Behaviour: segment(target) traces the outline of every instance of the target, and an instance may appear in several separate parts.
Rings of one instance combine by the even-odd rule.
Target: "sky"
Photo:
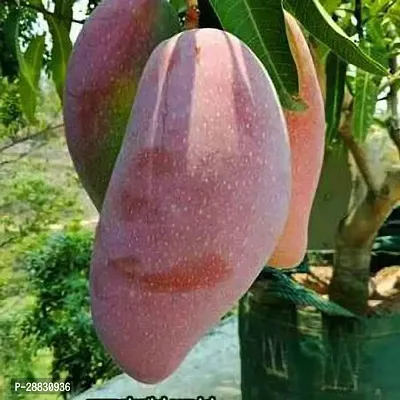
[[[85,18],[85,12],[87,8],[87,6],[88,0],[80,0],[74,4],[74,19],[79,20],[81,20]],[[79,33],[82,26],[83,25],[79,24],[74,23],[73,22],[70,36],[73,43],[76,39]]]
[[[82,20],[85,18],[85,14],[87,7],[88,0],[79,0],[74,4],[73,11],[73,15],[74,19],[78,20]],[[73,43],[74,43],[82,27],[82,24],[73,23],[71,28],[70,37]],[[42,15],[39,12],[38,19],[37,32],[40,33],[48,32],[47,25]],[[49,34],[47,36],[47,41],[51,44],[51,38]],[[53,11],[51,6],[47,10]]]

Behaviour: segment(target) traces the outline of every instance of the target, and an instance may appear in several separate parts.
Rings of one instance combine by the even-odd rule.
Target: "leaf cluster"
[[[16,51],[14,42],[15,26],[15,19],[17,11],[16,3],[1,2],[0,7],[0,76],[6,77],[13,81],[18,77],[19,69]],[[28,8],[24,8],[19,11],[20,21],[20,39],[23,44],[26,44],[29,40],[33,32],[34,23],[37,18],[37,14],[35,11]]]
[[[101,379],[105,379],[115,376],[119,371],[101,345],[94,330],[89,308],[88,274],[93,242],[93,232],[80,229],[70,229],[70,230],[50,236],[44,245],[28,253],[21,264],[27,275],[35,300],[31,312],[26,318],[23,331],[26,337],[34,337],[37,349],[50,348],[53,355],[53,360],[51,370],[51,376],[54,381],[60,381],[71,382],[74,395],[89,388]]]

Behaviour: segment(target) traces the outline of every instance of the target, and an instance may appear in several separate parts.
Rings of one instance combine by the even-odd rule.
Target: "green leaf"
[[[16,48],[20,71],[20,86],[21,106],[24,113],[30,122],[35,123],[35,114],[37,103],[37,96],[41,70],[43,63],[43,57],[45,46],[45,35],[37,35],[32,38],[25,53],[22,53],[18,42],[18,33],[16,36]],[[17,32],[19,31],[17,23]]]
[[[2,28],[2,32],[4,36],[4,44],[9,44],[8,48],[14,52],[14,55],[16,55],[16,50],[15,45],[17,37],[18,31],[17,27],[18,23],[18,12],[16,9],[12,9],[9,13],[6,19],[3,24]]]
[[[333,20],[318,0],[283,0],[288,9],[304,26],[307,31],[317,39],[326,45],[338,56],[346,61],[347,63],[352,64],[368,72],[381,76],[388,75],[388,71],[376,61],[362,51]]]
[[[400,4],[398,1],[394,6],[390,8],[388,14],[394,24],[399,28],[396,29],[400,29]]]
[[[170,0],[170,3],[177,13],[180,13],[186,10],[187,7],[186,2],[185,0]]]
[[[27,0],[27,2],[36,7],[44,8],[43,7],[43,5],[42,0]]]
[[[326,94],[325,111],[327,127],[326,128],[326,137],[327,145],[331,145],[336,138],[341,117],[341,113],[345,90],[347,63],[342,60],[330,51],[326,61]]]
[[[341,0],[321,0],[321,3],[325,9],[329,14],[331,14],[338,8],[341,3]]]
[[[361,141],[364,140],[373,121],[377,99],[379,92],[379,86],[375,76],[358,68],[357,70],[355,82],[355,92],[352,119],[352,132],[355,138]],[[362,45],[366,52],[370,54],[371,50],[371,46],[368,42],[363,42]]]
[[[255,53],[269,73],[280,98],[282,106],[289,109],[304,109],[304,104],[298,99],[299,87],[296,65],[291,53],[286,33],[286,27],[281,0],[211,0],[212,5],[221,22],[224,29],[238,37]]]
[[[72,49],[72,43],[69,36],[69,32],[66,27],[66,26],[53,16],[47,15],[46,17],[53,40],[53,46],[51,56],[51,66],[52,78],[61,102],[63,99],[63,95],[64,83],[66,78],[68,62]]]
[[[76,0],[55,0],[55,7],[53,15],[44,15],[48,24],[50,32],[52,36],[53,45],[52,49],[50,67],[53,81],[56,87],[57,93],[62,103],[63,99],[63,94],[64,84],[66,77],[68,62],[72,49],[72,43],[69,36],[73,14],[73,6]]]
[[[64,25],[66,29],[68,32],[70,31],[73,17],[73,6],[76,0],[54,0],[55,4],[54,15],[58,20],[58,23]]]
[[[365,25],[367,32],[367,37],[369,42],[373,44],[371,55],[375,60],[379,62],[387,68],[389,67],[388,62],[388,54],[385,42],[385,34],[382,27],[381,19],[375,18],[371,18]]]

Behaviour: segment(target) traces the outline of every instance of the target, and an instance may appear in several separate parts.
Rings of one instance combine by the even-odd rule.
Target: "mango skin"
[[[158,383],[173,373],[193,346],[249,288],[273,250],[283,229],[288,210],[291,179],[289,143],[284,118],[275,89],[267,73],[253,53],[237,37],[214,28],[185,31],[159,45],[151,55],[141,79],[130,122],[109,186],[97,230],[90,276],[92,318],[100,339],[121,368],[133,378],[146,383]]]
[[[104,0],[97,7],[84,25],[78,37],[69,61],[64,97],[64,119],[67,142],[71,156],[80,179],[97,210],[101,208],[116,158],[119,152],[128,121],[138,84],[146,62],[156,45],[180,31],[178,18],[169,3],[164,0]]]
[[[286,24],[289,41],[298,72],[299,80],[300,96],[309,108],[303,112],[295,112],[284,110],[285,117],[288,129],[291,149],[292,181],[292,190],[289,214],[284,231],[271,257],[267,263],[270,267],[283,268],[290,268],[299,264],[303,259],[307,250],[308,238],[308,230],[310,215],[322,169],[325,146],[325,120],[324,103],[317,74],[314,65],[311,53],[305,38],[296,20],[290,14],[285,13]]]

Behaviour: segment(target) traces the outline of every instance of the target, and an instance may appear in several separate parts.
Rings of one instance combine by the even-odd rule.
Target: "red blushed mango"
[[[272,256],[266,263],[270,266],[280,268],[294,267],[300,263],[305,255],[308,239],[308,227],[311,209],[317,188],[323,162],[325,133],[325,123],[324,104],[317,75],[309,48],[302,32],[296,20],[290,15],[286,13],[287,32],[293,56],[296,63],[299,76],[300,96],[309,108],[303,112],[284,111],[288,129],[291,149],[292,181],[292,188],[289,214],[284,231]]]
[[[97,209],[100,210],[111,175],[114,164],[122,143],[138,84],[145,65],[152,51],[161,41],[170,37],[179,32],[178,20],[168,2],[164,0],[103,0],[85,24],[77,40],[69,63],[64,100],[64,117],[67,141],[70,153],[81,181]]]
[[[97,231],[91,270],[91,307],[96,330],[105,346],[124,371],[137,380],[149,383],[159,382],[173,373],[193,346],[248,289],[274,249],[286,221],[290,194],[290,149],[284,117],[273,85],[267,73],[255,55],[237,38],[219,29],[188,30],[160,44],[153,52],[143,73],[122,147],[108,188]]]

